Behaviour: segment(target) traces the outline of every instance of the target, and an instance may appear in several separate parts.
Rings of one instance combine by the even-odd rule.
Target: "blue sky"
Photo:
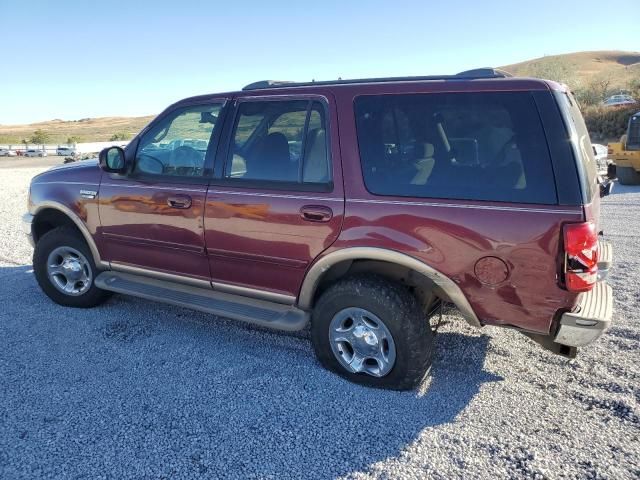
[[[598,0],[529,1],[505,0],[449,0],[445,2],[423,0],[349,1],[197,1],[193,0],[149,1],[0,0],[0,50],[3,54],[0,78],[0,124],[14,124],[59,118],[67,120],[98,116],[154,114],[181,97],[210,92],[233,90],[258,79],[320,80],[324,79],[450,73],[481,66],[497,66],[547,55],[586,50],[640,50],[638,27],[640,0],[621,0],[609,3]],[[615,3],[617,11],[607,12],[606,7]]]

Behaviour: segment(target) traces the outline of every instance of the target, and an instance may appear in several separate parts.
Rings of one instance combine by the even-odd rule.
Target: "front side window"
[[[249,101],[240,103],[232,136],[231,147],[225,170],[225,177],[242,181],[259,181],[282,182],[300,184],[326,184],[330,182],[329,160],[327,144],[325,112],[320,101],[295,100],[293,101]]]
[[[213,132],[218,120],[222,104],[214,104],[183,107],[162,119],[147,132],[143,136],[137,150],[134,173],[174,176],[187,176],[198,177],[204,175],[205,158]]]
[[[355,102],[358,143],[366,188],[372,193],[382,195],[553,204],[557,203],[554,178],[544,132],[533,99],[529,93],[513,92],[493,93],[450,93],[371,96],[359,96]]]

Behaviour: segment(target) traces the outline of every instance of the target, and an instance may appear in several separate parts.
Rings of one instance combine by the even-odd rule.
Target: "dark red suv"
[[[607,191],[597,175],[589,137],[575,99],[563,86],[544,80],[511,78],[499,71],[482,69],[451,76],[304,83],[258,82],[241,91],[188,98],[167,108],[124,149],[113,147],[101,152],[99,162],[85,161],[50,170],[33,179],[25,225],[34,247],[34,274],[45,293],[57,303],[75,307],[98,306],[112,291],[162,301],[282,330],[301,330],[309,324],[314,348],[322,365],[358,383],[399,389],[414,387],[428,372],[434,339],[429,320],[445,302],[453,303],[472,326],[500,325],[518,329],[545,347],[563,355],[575,355],[576,348],[594,341],[611,322],[612,290],[603,280],[611,263],[611,248],[598,235],[599,196]]]

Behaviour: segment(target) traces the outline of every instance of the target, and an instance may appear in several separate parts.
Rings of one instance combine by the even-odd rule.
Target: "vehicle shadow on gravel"
[[[490,336],[460,333],[457,318],[438,333],[432,373],[418,391],[398,392],[371,389],[354,385],[322,369],[315,359],[308,339],[303,335],[287,335],[260,330],[196,312],[117,295],[101,307],[88,310],[63,308],[50,302],[39,290],[29,267],[0,267],[0,282],[5,285],[0,301],[0,338],[4,338],[0,356],[0,390],[6,393],[0,405],[0,450],[4,450],[0,463],[0,477],[12,478],[29,471],[49,472],[52,476],[70,476],[163,477],[199,476],[241,478],[327,478],[369,469],[372,464],[399,455],[422,435],[446,435],[428,428],[453,422],[475,397],[484,383],[503,380],[483,369]]]
[[[604,197],[602,201],[606,202],[608,200],[612,197],[632,193],[640,193],[640,186],[630,185],[622,185],[617,180],[608,197]]]

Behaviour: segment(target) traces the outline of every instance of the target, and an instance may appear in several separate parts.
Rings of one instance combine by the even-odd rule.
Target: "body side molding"
[[[214,291],[281,304],[286,305],[293,305],[295,302],[295,297],[274,292],[211,281],[174,274],[116,262],[110,262],[110,269],[117,272],[127,273],[170,282],[204,288],[213,289]]]
[[[430,279],[448,295],[450,300],[455,304],[469,324],[476,327],[481,327],[481,323],[473,310],[466,297],[458,285],[445,275],[414,257],[392,250],[375,247],[348,247],[331,253],[321,258],[315,262],[307,273],[303,282],[298,299],[298,306],[305,311],[311,309],[314,295],[321,278],[332,266],[340,262],[350,260],[375,260],[400,265],[415,271]]]
[[[155,279],[203,288],[211,288],[210,281],[197,278],[193,278],[156,270],[152,270],[142,267],[112,261],[108,263],[111,271],[142,276]]]

